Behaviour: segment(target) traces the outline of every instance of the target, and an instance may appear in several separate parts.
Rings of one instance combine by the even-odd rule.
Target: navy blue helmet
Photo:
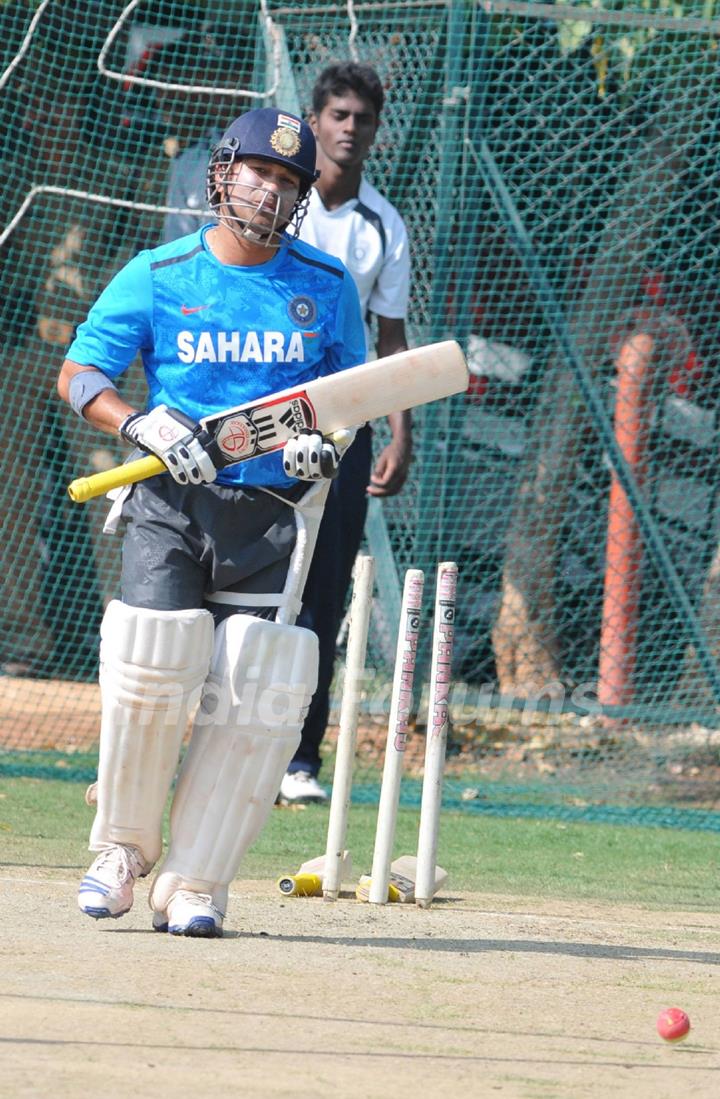
[[[213,151],[210,165],[231,163],[240,158],[252,156],[283,164],[297,172],[301,179],[300,198],[305,196],[320,174],[316,169],[316,141],[310,126],[300,118],[276,108],[260,108],[246,112],[231,124]]]
[[[296,116],[275,108],[261,108],[246,112],[232,123],[212,152],[208,166],[207,181],[208,202],[217,219],[237,236],[271,247],[296,238],[307,209],[312,186],[319,175],[316,166],[316,144],[314,135],[309,125]],[[254,203],[255,213],[247,215],[248,202],[243,200],[243,192],[257,192],[259,187],[233,178],[233,164],[247,157],[258,158],[286,166],[299,177],[298,194],[291,211],[282,214],[278,204],[272,226],[263,223],[267,208],[263,199],[262,208]]]

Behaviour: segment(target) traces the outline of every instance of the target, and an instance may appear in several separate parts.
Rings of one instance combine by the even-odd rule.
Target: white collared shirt
[[[308,212],[302,224],[300,234],[301,239],[342,260],[352,275],[357,286],[363,317],[370,311],[376,315],[403,320],[407,315],[410,275],[409,245],[405,224],[394,206],[363,178],[357,196],[334,210],[327,210],[316,188],[312,188]]]

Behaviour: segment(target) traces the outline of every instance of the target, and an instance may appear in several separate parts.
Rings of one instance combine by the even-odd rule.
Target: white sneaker
[[[223,925],[224,913],[213,904],[211,895],[199,893],[185,889],[179,889],[173,894],[168,903],[166,912],[153,912],[153,928],[157,931],[166,931],[171,934],[192,937],[221,937],[223,933]]]
[[[305,771],[286,772],[282,780],[278,797],[280,804],[286,805],[316,803],[325,803],[328,799],[327,792],[318,782],[315,776]]]
[[[96,858],[82,880],[78,893],[78,905],[84,913],[96,919],[121,917],[131,909],[133,902],[133,888],[136,878],[143,876],[150,870],[139,850],[133,846],[117,844],[104,849]]]

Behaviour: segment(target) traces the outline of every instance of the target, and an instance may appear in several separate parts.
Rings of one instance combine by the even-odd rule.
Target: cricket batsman
[[[217,221],[171,243],[140,252],[111,280],[78,330],[57,380],[59,393],[87,422],[160,458],[169,471],[124,489],[112,507],[106,529],[123,532],[120,598],[109,603],[101,628],[100,674],[102,714],[96,814],[88,846],[98,854],[80,885],[78,901],[81,911],[96,919],[121,917],[132,908],[134,881],[149,874],[162,854],[161,823],[190,712],[200,700],[172,802],[169,846],[151,887],[154,928],[179,936],[221,936],[229,885],[266,820],[295,749],[317,679],[317,637],[294,625],[329,482],[353,433],[339,441],[311,431],[290,440],[282,450],[223,467],[210,434],[198,425],[199,418],[365,362],[365,336],[355,284],[342,263],[297,239],[316,173],[316,144],[310,127],[294,115],[271,107],[248,111],[232,123],[211,155],[208,168],[208,203]],[[147,380],[148,400],[144,410],[129,407],[114,384],[139,353]]]

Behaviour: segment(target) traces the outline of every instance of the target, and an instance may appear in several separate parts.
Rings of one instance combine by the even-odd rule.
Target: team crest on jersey
[[[317,317],[317,305],[313,299],[305,295],[300,295],[293,298],[288,305],[288,313],[291,319],[297,324],[301,326],[306,327],[314,323]]]
[[[293,157],[300,151],[301,145],[300,135],[286,125],[281,125],[272,132],[269,140],[272,147],[277,153],[288,158]]]

